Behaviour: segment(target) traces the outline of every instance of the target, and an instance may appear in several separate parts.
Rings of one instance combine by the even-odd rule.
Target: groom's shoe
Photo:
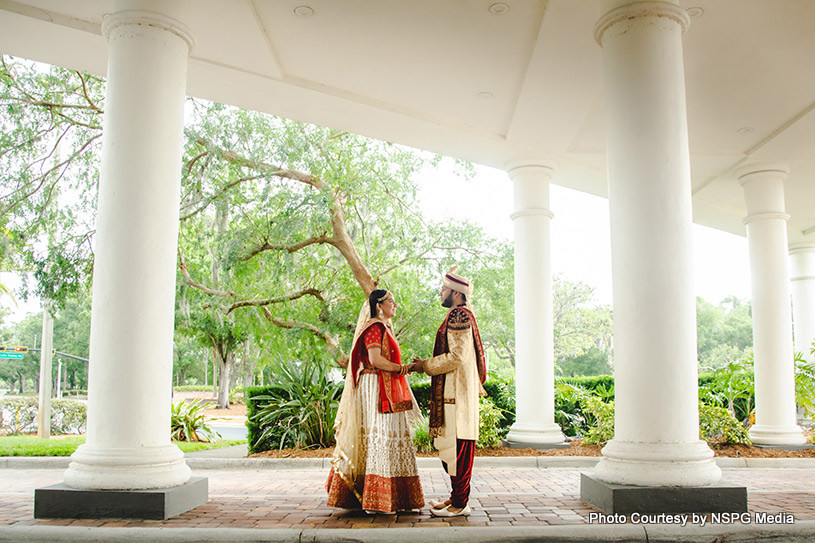
[[[440,501],[429,500],[429,503],[432,509],[441,509],[445,508],[451,504],[452,503],[448,500]]]
[[[471,514],[471,510],[468,504],[467,506],[456,512],[450,511],[452,505],[446,507],[441,509],[437,509],[431,508],[430,511],[431,514],[438,517],[446,517],[467,516]]]

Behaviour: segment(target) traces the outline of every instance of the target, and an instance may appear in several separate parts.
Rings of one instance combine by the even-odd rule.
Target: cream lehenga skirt
[[[361,374],[356,392],[357,406],[360,410],[361,420],[361,431],[359,437],[360,471],[352,481],[343,480],[332,467],[326,486],[329,495],[328,506],[384,512],[418,509],[424,506],[424,499],[416,462],[416,450],[412,440],[407,413],[381,413],[379,407],[379,379],[376,373]]]

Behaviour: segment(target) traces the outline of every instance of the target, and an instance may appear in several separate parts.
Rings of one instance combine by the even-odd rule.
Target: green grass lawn
[[[31,436],[0,436],[0,456],[69,456],[75,451],[77,447],[85,442],[85,436],[56,436],[46,440]],[[217,448],[246,443],[246,440],[223,440],[212,443],[201,443],[175,442],[183,452],[189,452],[207,449]]]

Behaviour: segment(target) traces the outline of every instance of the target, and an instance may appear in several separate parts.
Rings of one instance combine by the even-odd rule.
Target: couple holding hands
[[[444,468],[450,476],[452,489],[450,498],[440,502],[430,501],[430,514],[443,517],[468,515],[471,474],[479,423],[479,398],[486,375],[486,361],[475,317],[469,303],[473,290],[472,283],[457,273],[454,266],[442,279],[441,304],[449,310],[436,335],[432,358],[416,358],[409,364],[402,364],[400,349],[390,323],[398,304],[388,290],[374,290],[364,305],[358,321],[344,387],[335,422],[336,445],[326,486],[329,506],[350,509],[362,509],[371,513],[392,513],[422,509],[424,501],[410,429],[421,415],[405,376],[411,372],[422,372],[431,376],[430,433]]]

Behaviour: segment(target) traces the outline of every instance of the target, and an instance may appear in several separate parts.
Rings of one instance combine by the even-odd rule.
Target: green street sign
[[[11,359],[22,359],[25,355],[22,353],[8,352],[0,352],[0,358]]]

